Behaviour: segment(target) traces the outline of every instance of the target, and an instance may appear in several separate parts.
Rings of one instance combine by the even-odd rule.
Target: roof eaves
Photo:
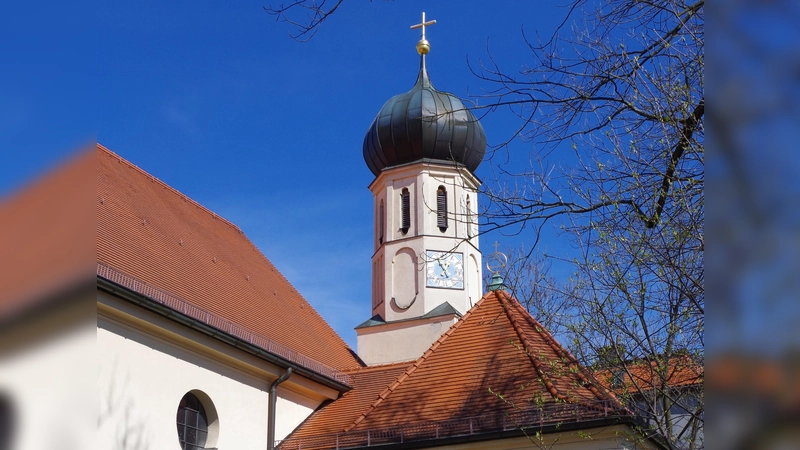
[[[285,368],[291,367],[294,372],[340,392],[345,392],[352,389],[352,382],[349,375],[295,352],[301,361],[292,361],[259,345],[252,343],[253,339],[245,339],[215,327],[201,320],[168,305],[166,301],[157,299],[142,291],[161,291],[156,288],[145,286],[151,289],[141,289],[146,284],[140,281],[135,283],[140,289],[136,289],[121,282],[120,277],[130,277],[104,264],[98,263],[97,288],[118,296],[124,299],[210,336],[246,351],[272,363]],[[308,366],[314,366],[324,369],[325,373]],[[192,305],[191,311],[201,309]],[[189,303],[176,298],[170,300]],[[203,316],[211,314],[204,311]]]
[[[343,448],[350,450],[377,448],[384,450],[428,448],[498,440],[529,436],[533,433],[548,434],[558,432],[565,432],[618,425],[628,425],[637,433],[663,450],[669,448],[661,435],[650,430],[636,417],[624,414],[615,414],[607,416],[576,421],[561,421],[529,426],[511,426],[488,431],[478,431],[446,436],[431,437],[415,440],[413,433],[407,434],[388,429],[370,430],[375,433],[373,440],[341,434],[294,439],[286,438],[277,447],[282,450],[290,450],[304,448]],[[378,439],[393,438],[394,442],[376,443]],[[370,433],[369,429],[359,433]]]
[[[387,322],[383,320],[382,319],[379,315],[376,315],[356,326],[355,329],[364,328],[373,326],[382,325],[386,324]]]
[[[462,314],[457,310],[448,302],[444,302],[429,312],[420,317],[425,318],[431,318],[454,314],[457,317],[462,317]]]
[[[393,324],[420,320],[421,319],[427,319],[451,315],[457,318],[462,317],[462,314],[459,312],[447,302],[445,302],[422,316],[392,321],[384,321],[378,314],[356,326],[355,329],[366,328],[377,326]]]

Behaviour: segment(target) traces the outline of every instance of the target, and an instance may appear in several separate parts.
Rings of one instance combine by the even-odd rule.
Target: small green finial
[[[508,260],[507,256],[498,250],[499,242],[495,242],[494,246],[496,251],[487,258],[486,266],[489,271],[493,274],[491,282],[486,288],[490,291],[502,290],[506,288],[503,277],[499,273],[506,268]]]
[[[487,286],[488,291],[505,290],[506,286],[504,284],[504,280],[502,276],[497,273],[493,275],[491,282]]]

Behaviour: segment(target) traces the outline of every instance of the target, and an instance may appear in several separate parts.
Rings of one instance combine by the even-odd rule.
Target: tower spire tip
[[[423,57],[429,53],[430,49],[430,44],[427,40],[425,34],[425,27],[431,25],[436,24],[436,20],[426,21],[425,18],[425,12],[422,12],[422,20],[420,24],[412,25],[409,29],[414,29],[421,28],[421,38],[416,47],[417,52]]]

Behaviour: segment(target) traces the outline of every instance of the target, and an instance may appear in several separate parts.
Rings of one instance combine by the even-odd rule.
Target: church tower
[[[374,253],[372,257],[372,318],[357,327],[359,356],[369,365],[415,359],[420,355],[482,296],[482,266],[477,233],[477,192],[481,182],[473,175],[485,154],[486,138],[481,124],[456,96],[436,90],[431,83],[426,68],[426,55],[431,47],[425,37],[425,27],[436,21],[425,22],[424,12],[422,23],[411,28],[422,28],[422,38],[416,46],[420,57],[420,69],[416,82],[410,91],[393,97],[383,106],[366,134],[363,146],[365,162],[376,177],[369,187],[374,197]]]

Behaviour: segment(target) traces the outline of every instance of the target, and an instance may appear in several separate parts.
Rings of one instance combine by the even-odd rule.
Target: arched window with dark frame
[[[410,228],[410,195],[408,189],[404,188],[401,192],[401,230],[403,234],[406,234]]]
[[[198,450],[205,449],[205,445],[208,437],[208,418],[200,399],[189,391],[180,401],[177,416],[177,426],[180,445],[182,450]]]
[[[447,208],[447,194],[446,190],[444,186],[440,186],[437,191],[437,225],[441,232],[445,232],[448,227]]]
[[[378,234],[379,238],[378,241],[379,245],[382,245],[384,240],[385,220],[385,215],[384,204],[383,200],[380,200],[379,211],[379,227]]]

